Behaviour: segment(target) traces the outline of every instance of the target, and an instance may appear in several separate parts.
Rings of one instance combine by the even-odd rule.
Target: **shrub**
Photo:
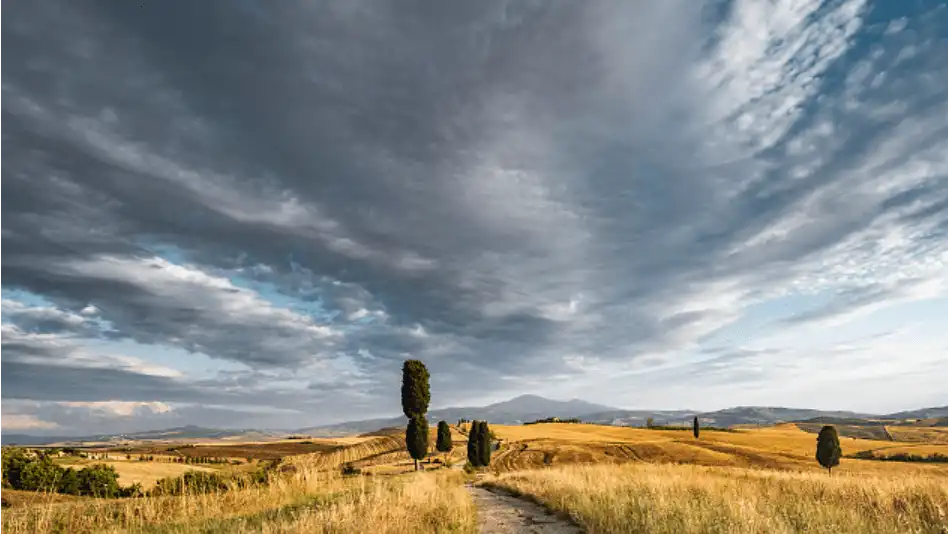
[[[59,486],[59,482],[62,478],[65,470],[44,456],[38,459],[31,461],[24,466],[21,471],[18,489],[34,491],[56,491]]]
[[[97,497],[110,498],[119,496],[120,490],[121,489],[118,483],[118,475],[114,467],[104,464],[97,464],[83,468],[78,473],[79,489],[80,495],[89,495]]]
[[[351,462],[346,462],[343,466],[341,471],[343,476],[349,476],[358,475],[362,472],[360,469],[355,467]]]
[[[64,470],[63,476],[59,479],[59,484],[57,489],[58,493],[73,495],[80,495],[80,483],[77,470],[69,468]]]

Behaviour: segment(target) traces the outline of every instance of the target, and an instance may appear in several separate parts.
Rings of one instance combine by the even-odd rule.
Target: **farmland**
[[[462,483],[466,480],[523,495],[575,518],[583,527],[596,532],[627,532],[630,524],[644,532],[706,532],[714,525],[721,532],[819,532],[841,525],[839,532],[897,532],[906,525],[920,532],[939,532],[948,522],[937,510],[948,510],[948,464],[852,458],[853,454],[948,454],[948,444],[941,442],[939,429],[913,429],[908,442],[842,437],[843,460],[830,478],[814,460],[815,436],[793,424],[725,431],[704,430],[697,440],[690,431],[557,423],[491,426],[497,445],[489,467],[473,477],[445,466],[461,467],[465,459],[467,424],[450,428],[454,449],[446,455],[432,451],[423,473],[413,473],[413,463],[405,449],[404,430],[396,428],[345,438],[237,443],[140,443],[131,449],[98,447],[85,452],[106,456],[124,484],[139,482],[147,489],[159,479],[193,471],[233,476],[262,467],[271,471],[266,486],[233,486],[229,491],[183,497],[159,496],[106,500],[12,491],[4,517],[5,532],[61,531],[82,532],[160,528],[183,532],[241,529],[280,532],[314,531],[357,532],[366,529],[430,532],[475,532],[474,506]],[[238,464],[198,465],[167,461],[176,453],[195,458],[214,455],[236,459]],[[62,465],[82,466],[103,461],[70,457],[56,459]],[[155,461],[138,461],[135,456],[161,452]],[[340,477],[343,465],[354,474]],[[244,455],[258,458],[249,463],[239,459]]]

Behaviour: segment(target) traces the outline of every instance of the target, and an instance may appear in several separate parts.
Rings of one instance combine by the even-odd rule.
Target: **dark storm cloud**
[[[813,12],[811,19],[767,26],[762,37],[742,25],[738,5],[713,9],[690,2],[553,4],[524,2],[379,3],[33,2],[7,8],[2,39],[9,56],[3,67],[3,284],[45,296],[67,315],[94,304],[111,337],[177,347],[261,369],[353,364],[353,376],[377,407],[406,354],[429,360],[441,386],[457,386],[458,395],[503,376],[537,377],[576,372],[563,358],[589,354],[615,363],[693,343],[739,317],[745,304],[784,292],[791,282],[820,289],[819,274],[850,278],[867,291],[888,285],[886,256],[917,259],[939,252],[945,240],[915,237],[946,222],[943,158],[915,158],[936,153],[945,140],[944,126],[928,120],[944,109],[944,71],[931,68],[945,44],[937,40],[912,58],[901,57],[906,37],[860,21],[873,15],[856,3],[839,1]],[[4,360],[4,370],[23,379],[16,392],[63,387],[57,398],[99,396],[79,391],[99,375],[110,385],[124,380],[101,369],[72,369],[44,379],[40,364]],[[234,276],[264,283],[303,306],[319,302],[330,315],[290,311],[231,281]],[[140,390],[193,400],[206,392],[175,391],[176,380],[136,377],[115,398]],[[8,321],[36,332],[65,328],[19,314]],[[852,76],[862,66],[890,77],[876,84]],[[911,30],[924,33],[945,17],[935,12]],[[882,113],[895,94],[905,98],[901,113]],[[895,229],[910,237],[893,244],[876,238]],[[913,180],[928,187],[925,196],[907,198]],[[883,38],[879,55],[862,49]],[[308,391],[333,390],[324,380]]]

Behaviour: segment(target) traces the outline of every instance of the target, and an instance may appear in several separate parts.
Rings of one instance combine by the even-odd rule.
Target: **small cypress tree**
[[[485,467],[490,465],[491,451],[491,443],[490,432],[488,424],[486,421],[482,421],[480,426],[478,438],[479,445],[480,465]]]
[[[695,416],[693,422],[693,434],[695,439],[699,439],[699,420],[697,416]]]
[[[453,447],[451,436],[450,428],[446,421],[439,421],[437,429],[437,435],[436,448],[439,452],[446,453],[450,452]]]
[[[418,461],[426,457],[428,450],[428,425],[427,420],[423,415],[410,418],[406,433],[407,448],[414,461],[416,470],[419,470]]]
[[[834,426],[827,425],[822,427],[817,438],[817,445],[816,458],[821,466],[828,469],[830,474],[833,467],[837,466],[842,455],[841,448],[837,432]]]
[[[480,465],[481,457],[479,450],[479,437],[480,421],[473,421],[470,426],[468,437],[468,444],[467,451],[468,461],[473,467],[477,467]]]

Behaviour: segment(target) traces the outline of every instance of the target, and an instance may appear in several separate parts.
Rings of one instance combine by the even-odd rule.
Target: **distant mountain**
[[[897,419],[927,419],[944,418],[948,417],[948,406],[925,408],[914,410],[898,412],[884,416],[884,418]]]
[[[75,444],[95,442],[110,442],[119,443],[129,441],[177,441],[189,439],[221,439],[230,438],[253,439],[264,439],[283,435],[283,433],[248,429],[222,429],[201,427],[193,425],[189,425],[181,427],[119,434],[107,434],[83,436],[35,436],[23,434],[2,433],[2,444],[7,445],[11,444],[24,445]]]
[[[480,407],[454,407],[432,410],[427,415],[432,424],[440,420],[455,422],[459,419],[486,420],[492,423],[513,425],[551,417],[578,418],[586,422],[620,426],[644,426],[650,417],[656,425],[689,425],[696,414],[704,425],[723,427],[752,424],[767,425],[784,422],[794,422],[869,425],[868,421],[881,419],[904,420],[921,419],[928,426],[943,426],[948,420],[948,406],[918,409],[885,415],[840,411],[777,407],[743,406],[708,412],[689,410],[625,410],[574,399],[566,401],[554,400],[535,395],[522,395],[509,400]],[[352,421],[304,428],[286,432],[245,429],[235,430],[189,426],[135,433],[78,437],[52,437],[2,433],[2,444],[41,445],[55,443],[146,441],[170,441],[190,439],[265,439],[297,434],[324,437],[370,433],[384,428],[404,427],[406,421],[403,416]]]
[[[553,400],[535,395],[522,395],[512,399],[481,407],[453,407],[428,411],[428,419],[432,422],[442,421],[455,422],[460,419],[485,420],[495,424],[508,424],[513,425],[549,417],[569,418],[580,417],[596,412],[615,411],[615,408],[575,399],[564,401]],[[295,432],[316,436],[331,436],[369,432],[380,428],[406,425],[406,420],[404,416],[390,418],[348,422],[300,429]]]
[[[863,419],[876,416],[846,411],[821,410],[792,408],[747,406],[730,408],[712,412],[703,413],[699,417],[710,425],[723,427],[741,424],[771,424],[804,420],[819,417],[829,417],[843,419]]]
[[[571,418],[575,417],[590,423],[623,426],[644,426],[650,417],[655,425],[690,425],[694,416],[698,416],[703,425],[726,427],[736,425],[768,425],[780,423],[802,421],[811,422],[820,420],[831,421],[864,421],[868,419],[889,419],[934,418],[948,411],[948,407],[923,409],[888,415],[868,414],[848,411],[756,406],[742,406],[707,412],[691,410],[626,410],[607,407],[575,399],[568,401],[557,401],[534,395],[523,395],[513,399],[481,407],[462,407],[433,410],[428,413],[429,421],[434,422],[440,420],[455,421],[461,418],[486,420],[496,424],[516,424],[549,417]],[[299,433],[317,436],[330,436],[369,432],[379,428],[405,426],[405,417],[356,421],[299,429]]]

